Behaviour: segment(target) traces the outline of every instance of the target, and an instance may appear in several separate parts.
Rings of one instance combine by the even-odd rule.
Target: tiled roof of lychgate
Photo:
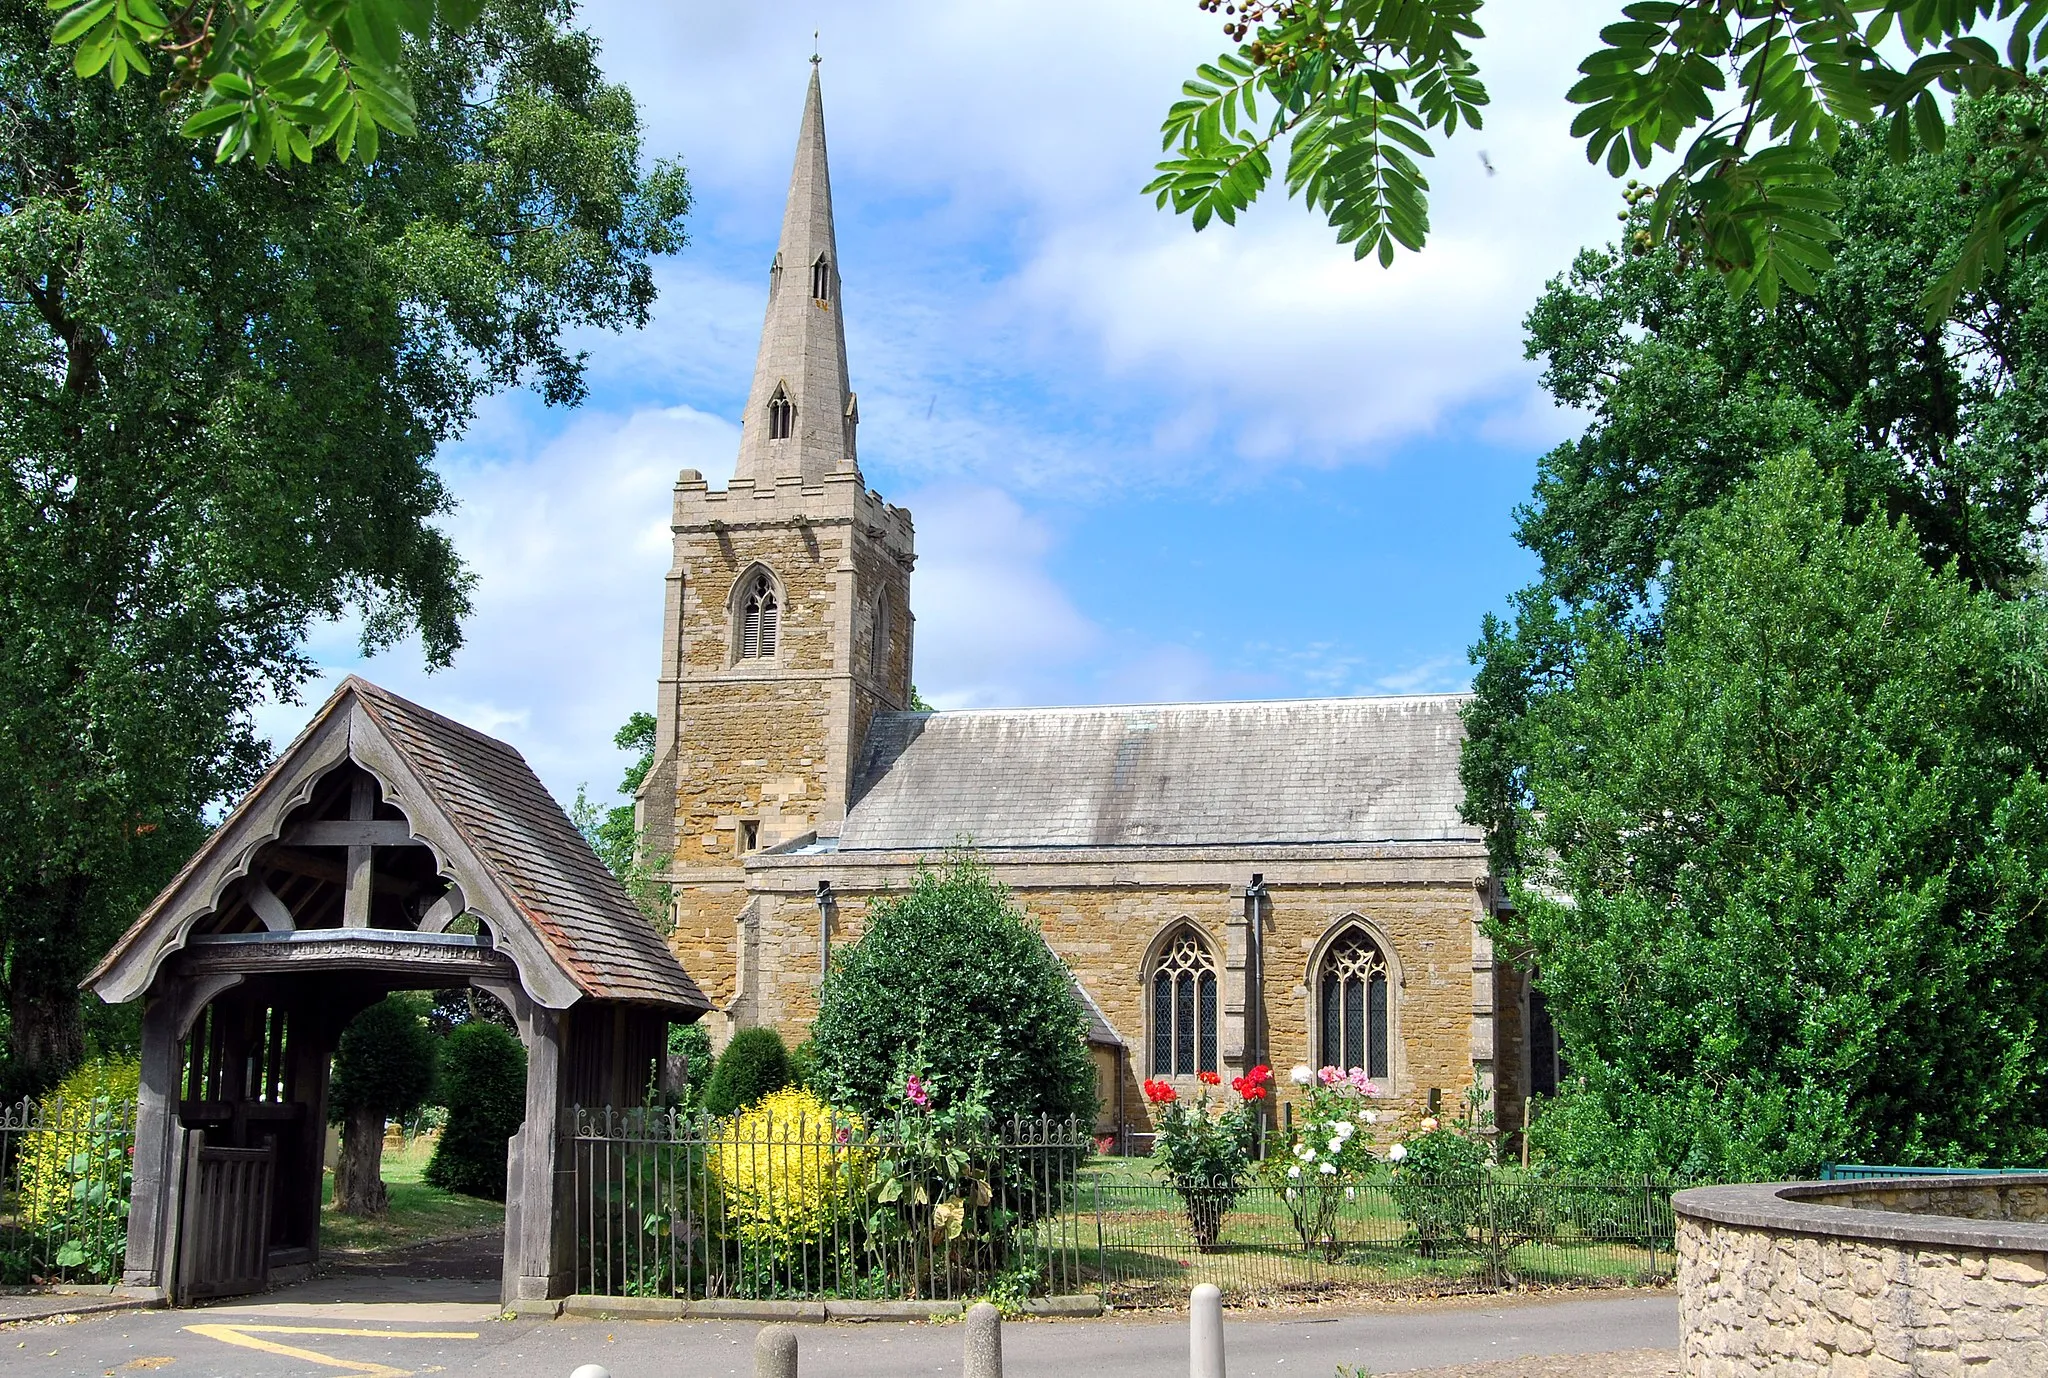
[[[523,905],[525,917],[581,989],[599,998],[705,1007],[707,1000],[515,748],[358,679],[355,685],[367,709],[403,749],[440,804]]]
[[[1176,846],[1426,841],[1478,842],[1482,834],[1459,819],[1463,694],[1174,705],[885,714],[872,723],[857,766],[852,806],[840,834],[839,850],[938,850],[966,837],[982,848]]]
[[[266,811],[279,817],[310,773],[371,748],[397,754],[390,768],[409,773],[413,782],[388,800],[404,811],[418,836],[434,835],[474,855],[482,883],[500,898],[469,894],[471,906],[486,905],[492,924],[528,930],[559,975],[552,984],[568,1002],[582,996],[667,1007],[678,1012],[709,1010],[709,1002],[514,748],[351,675],[247,797],[241,800],[87,978],[91,984],[157,946],[135,981],[145,985],[163,951],[184,942],[183,926],[217,899],[219,888],[240,874],[250,850],[272,837],[256,819]],[[345,744],[337,758],[332,743]]]

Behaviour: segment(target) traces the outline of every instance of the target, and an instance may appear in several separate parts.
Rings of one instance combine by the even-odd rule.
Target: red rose
[[[1177,1093],[1171,1085],[1164,1081],[1148,1079],[1142,1083],[1143,1095],[1153,1104],[1162,1105],[1171,1103],[1177,1100]]]
[[[1198,1079],[1203,1085],[1216,1086],[1221,1084],[1221,1079],[1219,1073],[1204,1070],[1198,1073]]]

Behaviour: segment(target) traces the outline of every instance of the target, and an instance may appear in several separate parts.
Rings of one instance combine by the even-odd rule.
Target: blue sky
[[[1532,573],[1510,530],[1539,456],[1580,424],[1548,404],[1521,353],[1520,321],[1544,281],[1614,230],[1619,190],[1570,141],[1563,92],[1610,6],[1533,0],[1488,5],[1480,59],[1495,96],[1485,128],[1439,148],[1430,247],[1387,270],[1354,262],[1317,218],[1279,199],[1199,235],[1137,194],[1157,156],[1157,123],[1187,72],[1221,48],[1220,21],[1188,0],[1124,0],[1091,8],[1018,0],[713,4],[611,0],[585,7],[609,71],[641,100],[650,155],[684,158],[697,194],[690,248],[656,269],[663,294],[647,331],[588,337],[591,394],[580,410],[551,412],[526,395],[495,399],[439,461],[462,506],[447,524],[480,578],[477,614],[453,669],[428,676],[411,645],[359,662],[348,627],[325,629],[312,648],[329,672],[300,705],[273,705],[260,724],[282,742],[340,674],[353,670],[513,742],[564,800],[584,781],[606,799],[625,761],[608,739],[630,711],[652,707],[670,484],[679,468],[730,475],[815,31],[819,30],[850,355],[868,482],[915,514],[920,558],[912,586],[919,688],[941,707],[1433,691],[1465,687],[1478,620]]]

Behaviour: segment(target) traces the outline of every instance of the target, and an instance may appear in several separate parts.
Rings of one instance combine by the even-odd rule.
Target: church
[[[1475,1077],[1492,1088],[1499,1127],[1519,1127],[1528,1093],[1555,1086],[1555,1043],[1522,975],[1496,958],[1482,924],[1501,900],[1479,831],[1459,819],[1463,695],[913,712],[913,516],[867,487],[858,462],[859,409],[848,367],[820,82],[813,66],[734,477],[722,490],[686,468],[675,483],[653,766],[636,803],[644,847],[674,895],[672,950],[711,1001],[714,1040],[756,1024],[777,1028],[792,1045],[806,1037],[832,947],[859,939],[866,905],[906,887],[920,863],[968,840],[1069,967],[1090,1018],[1101,1105],[1099,1129],[1125,1143],[1151,1128],[1140,1081],[1158,1077],[1192,1091],[1205,1070],[1229,1078],[1257,1064],[1363,1066],[1404,1113],[1455,1108]]]

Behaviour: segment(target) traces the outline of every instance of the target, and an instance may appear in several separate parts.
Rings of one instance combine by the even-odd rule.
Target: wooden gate
[[[207,1146],[204,1132],[195,1130],[187,1138],[173,1304],[181,1305],[200,1299],[241,1295],[262,1290],[267,1282],[267,1259],[276,1165],[274,1142],[257,1149]]]

